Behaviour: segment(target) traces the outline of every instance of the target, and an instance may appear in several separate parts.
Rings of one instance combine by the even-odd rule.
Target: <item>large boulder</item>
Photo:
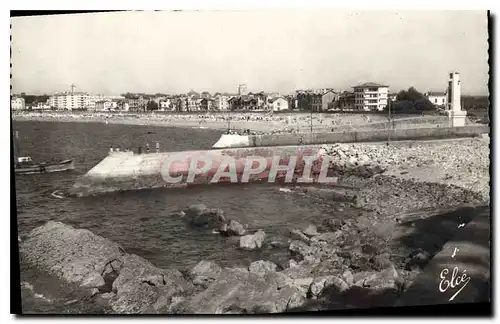
[[[246,231],[245,226],[244,226],[238,222],[233,220],[229,220],[231,221],[228,223],[223,224],[220,229],[220,233],[223,235],[228,236],[240,236],[244,235]]]
[[[277,265],[272,262],[268,261],[259,260],[259,261],[252,262],[249,267],[249,271],[253,273],[258,273],[273,272],[277,270]]]
[[[250,235],[247,235],[240,237],[240,245],[239,243],[240,248],[250,250],[261,248],[265,238],[265,232],[261,230],[259,230],[255,233]]]
[[[48,223],[33,230],[29,233],[27,237],[20,245],[20,251],[23,259],[32,265],[38,267],[51,274],[69,283],[75,283],[90,288],[94,287],[99,288],[104,281],[103,274],[108,264],[115,260],[118,260],[126,254],[125,250],[119,245],[105,238],[98,236],[87,230],[83,229],[77,229],[59,222],[49,221]]]
[[[227,221],[222,210],[217,208],[209,208],[202,204],[195,204],[197,205],[192,205],[185,209],[184,212],[186,216],[184,217],[192,226],[210,228],[218,228]]]
[[[217,278],[221,271],[221,267],[217,264],[211,261],[201,261],[188,272],[193,281],[194,285],[200,285],[206,288],[207,286]]]
[[[334,288],[336,290],[341,294],[349,289],[349,285],[342,279],[336,276],[331,275],[329,276],[316,277],[310,286],[309,293],[312,297],[317,298],[322,294],[325,289],[330,289]]]
[[[285,312],[291,308],[300,306],[305,300],[300,298],[302,294],[297,288],[287,284],[284,275],[275,272],[257,273],[239,269],[223,269],[218,279],[202,292],[193,296],[181,306],[186,313],[208,314],[263,313],[276,313]]]
[[[121,246],[97,235],[87,230],[77,229],[59,222],[50,222],[33,230],[22,243],[20,249],[23,259],[30,264],[43,270],[69,283],[73,283],[90,292],[104,306],[109,306],[113,312],[126,314],[137,313],[160,312],[167,310],[172,297],[190,292],[191,286],[178,270],[165,270],[154,267],[150,262],[136,255],[127,254]]]
[[[311,237],[319,235],[318,231],[316,226],[312,224],[310,224],[306,229],[302,231],[303,233],[309,237]]]
[[[165,270],[154,267],[150,262],[136,255],[127,255],[122,258],[122,267],[119,271],[119,275],[114,281],[112,285],[112,291],[116,294],[116,298],[112,299],[110,303],[111,308],[117,313],[126,314],[131,314],[161,311],[160,309],[154,309],[153,306],[161,296],[165,300],[170,300],[173,296],[189,291],[190,287],[189,283],[184,279],[181,273],[177,270]]]

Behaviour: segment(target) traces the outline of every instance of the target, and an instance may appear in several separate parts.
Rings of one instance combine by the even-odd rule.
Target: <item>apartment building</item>
[[[13,97],[11,100],[11,109],[14,110],[24,110],[25,108],[25,102],[24,98],[20,97]]]
[[[352,87],[354,88],[355,102],[355,109],[358,110],[370,111],[383,110],[387,106],[388,102],[388,92],[389,86],[372,82],[368,82]]]
[[[84,92],[64,92],[62,93],[57,93],[53,95],[49,98],[49,105],[54,108],[60,110],[69,110],[82,109],[86,109],[89,103],[89,94]]]

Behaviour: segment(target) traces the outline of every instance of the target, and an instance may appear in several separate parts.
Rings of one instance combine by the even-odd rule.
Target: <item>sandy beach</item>
[[[355,114],[351,115],[341,114],[314,114],[311,121],[311,115],[307,113],[277,114],[272,115],[264,113],[236,113],[188,114],[178,114],[152,113],[148,114],[91,112],[80,113],[68,112],[15,112],[12,120],[72,122],[94,122],[118,124],[143,125],[176,127],[203,128],[224,131],[230,129],[241,134],[245,132],[256,133],[281,133],[310,132],[312,127],[313,132],[324,131],[355,131],[359,125],[366,127],[373,124],[387,123],[387,115],[371,115]],[[400,122],[409,120],[412,125],[417,121],[420,125],[435,124],[445,124],[447,119],[443,116],[422,117],[418,116],[398,116],[394,117]]]

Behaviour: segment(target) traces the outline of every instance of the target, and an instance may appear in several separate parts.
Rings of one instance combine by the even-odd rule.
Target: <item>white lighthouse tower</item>
[[[450,121],[450,126],[455,127],[460,127],[465,126],[465,121],[467,112],[462,110],[461,105],[461,87],[460,74],[457,72],[453,72],[449,74],[449,78],[447,94],[448,114]]]

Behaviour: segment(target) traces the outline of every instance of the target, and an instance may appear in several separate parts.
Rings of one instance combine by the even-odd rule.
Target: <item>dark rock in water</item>
[[[274,272],[277,270],[277,265],[272,262],[268,261],[259,260],[259,261],[252,262],[249,267],[249,271],[253,273],[257,273]]]
[[[230,220],[229,224],[223,224],[220,229],[220,233],[223,235],[228,236],[241,236],[245,234],[246,230],[244,226],[238,222],[233,220]]]
[[[206,287],[217,278],[221,271],[221,267],[217,264],[211,261],[200,261],[196,266],[192,268],[189,272],[190,277],[192,278],[195,285],[200,285]]]
[[[302,232],[309,237],[311,237],[319,235],[319,234],[316,227],[312,224],[311,224],[303,231]]]
[[[227,221],[224,216],[224,212],[220,209],[216,208],[207,208],[204,204],[190,205],[184,212],[187,216],[185,217],[190,224],[197,227],[219,227]]]
[[[240,245],[239,243],[240,248],[245,249],[252,250],[257,248],[261,248],[265,237],[265,232],[261,231],[263,230],[259,230],[255,233],[250,235],[247,235],[240,237]]]

